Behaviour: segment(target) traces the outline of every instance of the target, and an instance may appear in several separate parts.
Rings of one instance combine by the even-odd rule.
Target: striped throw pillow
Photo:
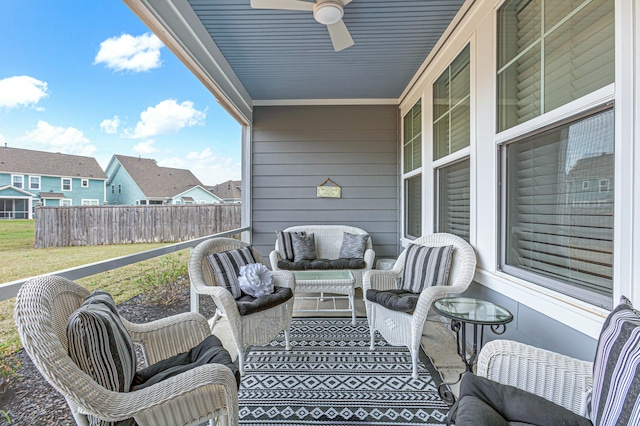
[[[448,285],[448,279],[454,246],[429,247],[410,244],[407,251],[404,268],[401,281],[399,288],[415,293],[421,293],[426,287]]]
[[[136,368],[136,356],[132,340],[118,315],[115,303],[107,291],[97,290],[87,297],[79,309],[72,313],[67,323],[68,354],[76,365],[103,387],[112,391],[121,392],[128,392],[134,379]],[[135,424],[133,419],[123,422],[108,422],[89,416],[89,425],[108,425]]]
[[[612,311],[605,321],[598,342],[594,364],[593,385],[591,398],[590,417],[593,424],[597,426],[630,425],[640,425],[640,315],[633,308],[629,300],[623,297],[620,304]]]
[[[217,283],[228,290],[235,299],[239,299],[242,295],[238,277],[240,274],[240,267],[246,265],[256,263],[250,248],[244,247],[242,248],[218,253],[214,253],[207,255],[208,260],[214,272]]]
[[[278,250],[283,260],[294,261],[294,250],[292,240],[292,234],[302,235],[303,237],[307,233],[303,231],[297,232],[276,231],[278,244]]]

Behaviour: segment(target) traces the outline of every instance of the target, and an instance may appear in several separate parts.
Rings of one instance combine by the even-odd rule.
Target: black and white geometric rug
[[[351,326],[351,319],[333,318],[312,319],[308,318],[294,318],[291,327],[292,350],[286,352],[283,333],[268,345],[250,347],[246,358],[245,371],[239,393],[240,425],[414,425],[442,425],[448,412],[448,405],[440,399],[437,389],[442,380],[427,355],[420,351],[419,379],[411,379],[411,357],[407,348],[392,346],[378,335],[376,341],[376,351],[369,350],[369,331],[366,319],[358,319],[356,326]]]

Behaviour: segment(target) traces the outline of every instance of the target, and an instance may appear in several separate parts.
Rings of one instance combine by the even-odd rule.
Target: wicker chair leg
[[[288,326],[284,331],[285,339],[285,345],[286,350],[290,350],[291,349],[290,338],[290,331]]]
[[[417,366],[418,360],[418,354],[419,350],[417,349],[413,349],[412,351],[411,349],[412,363],[412,378],[414,379],[418,379],[418,370]]]

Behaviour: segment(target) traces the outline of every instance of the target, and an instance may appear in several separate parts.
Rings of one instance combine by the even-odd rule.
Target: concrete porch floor
[[[450,383],[457,382],[461,373],[465,370],[464,365],[457,353],[455,333],[450,330],[448,322],[433,312],[427,322],[426,332],[422,339],[422,347],[429,356],[445,382]],[[237,352],[230,335],[226,318],[222,318],[213,325],[212,330],[214,334],[220,338],[224,345],[234,360],[237,356]],[[332,309],[334,301],[328,298],[317,306],[314,300],[308,299],[301,303],[297,299],[293,309],[315,310],[316,306],[321,309]],[[294,312],[294,318],[299,317],[350,317],[349,313],[344,311],[332,312]],[[366,318],[366,313],[361,289],[356,289],[355,301],[357,318]],[[339,299],[335,301],[337,309],[346,309],[348,301]],[[459,383],[449,385],[451,390],[457,398]],[[317,295],[304,295],[308,297]]]

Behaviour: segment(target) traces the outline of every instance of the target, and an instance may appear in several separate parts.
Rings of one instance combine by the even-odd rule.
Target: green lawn
[[[34,220],[1,220],[0,228],[0,281],[7,282],[17,280],[147,250],[167,245],[166,243],[90,246],[86,247],[58,247],[42,249],[34,249]],[[174,281],[178,277],[187,273],[188,249],[171,254],[152,259],[82,279],[77,282],[91,290],[100,288],[109,292],[118,304],[155,286]],[[13,322],[13,309],[15,299],[0,301],[0,356],[15,352],[22,347]]]

